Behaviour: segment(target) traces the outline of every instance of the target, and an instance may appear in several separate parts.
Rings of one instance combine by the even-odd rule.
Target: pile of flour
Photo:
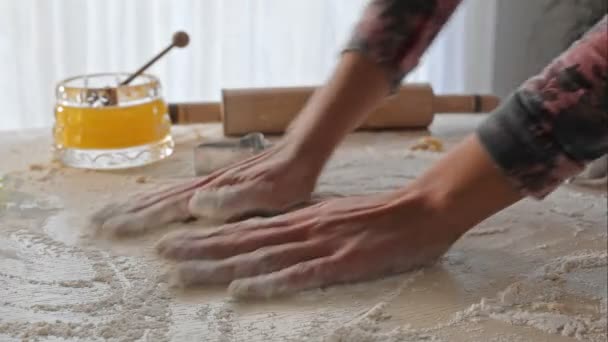
[[[464,321],[478,321],[489,318],[515,325],[530,326],[551,334],[556,334],[575,338],[582,341],[605,341],[607,325],[606,314],[606,284],[594,283],[597,300],[594,306],[580,306],[578,312],[587,311],[586,313],[572,314],[569,305],[563,303],[565,295],[564,288],[568,281],[582,281],[571,275],[574,271],[598,268],[605,269],[600,274],[606,274],[606,268],[608,261],[607,252],[583,252],[558,258],[547,264],[528,278],[511,284],[494,298],[486,298],[455,315],[451,324],[457,324]]]
[[[606,268],[608,259],[606,252],[584,252],[557,258],[540,269],[536,273],[521,281],[514,282],[493,298],[483,298],[480,302],[454,314],[450,320],[425,329],[414,329],[407,325],[385,331],[382,324],[392,318],[385,311],[391,300],[385,301],[379,303],[360,317],[335,330],[328,335],[326,342],[382,342],[405,341],[411,342],[444,340],[440,333],[445,328],[462,326],[472,323],[478,323],[491,319],[514,325],[532,327],[547,333],[571,337],[584,341],[605,341],[607,326],[607,299],[605,291],[600,295],[596,306],[587,308],[587,313],[573,314],[568,305],[561,302],[564,292],[562,284],[566,282],[570,273],[578,270]],[[414,279],[407,280],[400,289],[394,292],[393,296],[398,296]],[[513,341],[513,337],[497,338],[493,341]],[[601,294],[606,285],[596,290]]]

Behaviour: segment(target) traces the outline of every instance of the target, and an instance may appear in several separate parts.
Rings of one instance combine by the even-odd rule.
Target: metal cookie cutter
[[[194,149],[194,169],[196,175],[206,175],[214,171],[250,157],[259,153],[271,146],[271,143],[266,139],[262,133],[252,133],[235,140],[221,140],[208,142],[197,145]]]

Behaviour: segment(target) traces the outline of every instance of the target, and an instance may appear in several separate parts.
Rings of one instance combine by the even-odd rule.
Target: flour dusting
[[[591,309],[578,303],[580,313],[575,314],[571,304],[560,302],[566,299],[562,286],[566,281],[577,281],[577,278],[567,275],[577,270],[583,270],[597,268],[605,268],[601,273],[606,274],[607,257],[606,252],[582,252],[576,254],[560,257],[547,264],[538,272],[523,280],[512,283],[502,291],[498,292],[496,298],[484,298],[479,302],[455,314],[450,324],[456,324],[466,321],[473,321],[477,322],[484,319],[492,319],[515,325],[532,327],[548,333],[570,337],[583,341],[605,341],[607,325],[606,316],[606,299],[605,286],[597,291],[604,291],[599,300]]]
[[[50,140],[35,143],[5,140],[8,135],[0,135],[0,152],[11,159],[0,165],[3,172],[0,196],[0,341],[143,341],[268,342],[278,341],[417,342],[422,341],[487,342],[550,341],[559,335],[592,342],[606,341],[607,287],[605,195],[562,188],[553,193],[547,202],[524,201],[482,223],[454,246],[444,261],[424,273],[406,274],[373,282],[324,288],[270,301],[232,302],[223,287],[195,289],[189,295],[170,289],[161,275],[174,264],[165,262],[152,252],[155,241],[171,229],[205,229],[214,226],[206,221],[173,224],[139,236],[111,243],[83,234],[86,229],[81,219],[101,207],[102,203],[155,189],[160,185],[179,184],[192,177],[192,148],[201,139],[222,135],[220,128],[184,129],[188,134],[176,135],[176,153],[168,160],[139,169],[116,172],[99,172],[64,168],[54,163],[39,163],[50,158],[31,155],[30,148],[50,145]],[[345,195],[389,191],[408,183],[427,169],[441,154],[406,149],[419,136],[401,132],[381,133],[357,133],[350,136],[326,168],[318,184],[318,192]],[[220,201],[210,200],[205,206],[213,208],[231,196],[224,196]],[[51,139],[45,130],[39,137]],[[14,148],[21,154],[12,158]]]

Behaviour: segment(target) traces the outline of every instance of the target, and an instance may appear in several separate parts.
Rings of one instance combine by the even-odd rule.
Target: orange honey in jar
[[[139,166],[163,159],[173,152],[173,143],[170,133],[171,124],[167,111],[167,106],[161,96],[161,86],[157,78],[149,75],[140,75],[128,85],[122,87],[120,83],[129,74],[96,74],[76,77],[65,80],[57,86],[54,135],[55,149],[58,159],[68,166],[95,169],[118,169]]]

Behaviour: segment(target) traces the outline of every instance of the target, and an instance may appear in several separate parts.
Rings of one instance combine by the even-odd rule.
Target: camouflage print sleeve
[[[403,77],[417,65],[419,59],[462,0],[373,0],[367,7],[362,18],[356,27],[349,43],[344,51],[357,51],[386,69],[388,77],[394,91],[398,87]]]
[[[605,17],[567,50],[552,62],[538,75],[529,79],[480,126],[477,133],[482,143],[496,163],[523,193],[538,198],[543,198],[565,180],[581,171],[585,164],[608,153],[608,16]]]

